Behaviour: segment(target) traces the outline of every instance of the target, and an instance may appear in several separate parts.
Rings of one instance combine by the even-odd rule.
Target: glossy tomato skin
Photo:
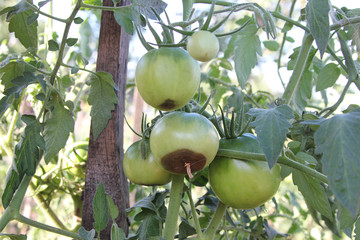
[[[209,182],[216,196],[225,204],[231,207],[239,209],[249,209],[257,207],[269,200],[277,191],[281,182],[280,171],[280,167],[277,163],[270,171],[267,162],[244,160],[238,160],[225,157],[216,157],[209,167]],[[230,149],[254,153],[263,153],[254,135],[250,134],[245,134],[240,137],[235,139],[220,139],[220,149]]]
[[[145,185],[163,185],[169,183],[171,179],[171,174],[167,171],[157,164],[152,153],[150,149],[149,140],[144,140],[144,149],[146,149],[146,159],[143,158],[141,152],[141,140],[132,144],[127,150],[124,155],[123,163],[123,167],[125,174],[129,180],[136,184]]]
[[[214,33],[207,31],[201,30],[192,34],[189,38],[187,42],[187,50],[191,56],[195,59],[199,61],[206,62],[211,60],[216,57],[219,51],[219,42],[217,38]]]
[[[201,115],[196,113],[176,112],[172,112],[161,118],[156,124],[152,130],[150,138],[150,147],[155,157],[159,164],[169,171],[176,174],[187,174],[185,164],[189,162],[192,172],[198,171],[209,165],[216,155],[219,145],[219,138],[216,130],[212,123],[206,118]]]
[[[201,72],[199,64],[184,50],[181,48],[162,48],[150,50],[142,57],[137,64],[135,76],[136,85],[140,94],[146,103],[157,109],[167,111],[174,110],[182,107],[189,102],[194,95],[199,85]]]

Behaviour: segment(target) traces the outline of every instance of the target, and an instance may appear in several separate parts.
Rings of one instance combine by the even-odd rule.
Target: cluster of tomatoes
[[[156,122],[152,129],[149,139],[143,139],[132,144],[125,153],[123,164],[124,171],[129,180],[136,184],[149,185],[163,185],[171,182],[171,174],[187,174],[192,178],[192,173],[203,169],[209,165],[209,182],[214,192],[222,202],[234,208],[245,209],[253,208],[262,204],[274,195],[280,185],[280,167],[276,165],[270,170],[266,162],[239,160],[216,156],[219,146],[223,149],[232,149],[247,152],[263,153],[255,136],[250,134],[245,134],[237,138],[229,139],[219,139],[217,131],[213,124],[205,117],[197,113],[191,113],[179,111],[172,111],[183,107],[191,100],[199,86],[201,73],[198,61],[208,61],[217,56],[219,49],[219,43],[217,38],[213,33],[206,31],[197,31],[187,40],[187,51],[181,48],[167,47],[151,50],[142,57],[136,67],[135,81],[140,94],[145,102],[157,109],[169,112]]]

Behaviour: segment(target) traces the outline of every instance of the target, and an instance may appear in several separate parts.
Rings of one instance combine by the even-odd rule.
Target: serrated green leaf
[[[102,4],[102,0],[84,0],[83,2],[86,4],[98,6],[101,6]]]
[[[328,219],[333,221],[333,217],[330,205],[325,192],[325,189],[321,186],[319,181],[299,171],[295,170],[292,173],[293,181],[300,191],[304,197],[307,204],[311,206],[317,211],[323,215]]]
[[[69,38],[66,40],[66,44],[69,46],[72,46],[76,44],[78,40],[77,38]]]
[[[181,218],[181,222],[179,226],[179,239],[186,239],[187,237],[196,233],[196,229],[184,218]]]
[[[14,161],[18,172],[21,176],[25,173],[30,176],[34,175],[36,170],[37,165],[41,157],[40,152],[40,148],[45,150],[45,143],[43,138],[40,134],[42,129],[40,124],[37,119],[33,116],[27,115],[23,115],[22,119],[27,125],[21,138],[19,142],[15,147],[14,154]]]
[[[26,21],[27,25],[31,25],[32,24],[38,19],[39,15],[38,13],[32,13],[32,14],[28,16]]]
[[[44,129],[45,149],[46,149],[45,154],[45,162],[49,163],[51,159],[55,157],[60,150],[64,147],[68,139],[69,135],[74,129],[74,120],[70,111],[63,106],[60,100],[54,98],[50,103],[53,107],[52,111],[47,113]]]
[[[250,24],[245,27],[243,31],[241,31],[237,39],[235,44],[236,44],[234,60],[235,64],[235,70],[239,84],[241,88],[245,88],[245,85],[250,75],[252,68],[254,68],[257,62],[257,54],[262,55],[261,47],[261,43],[259,38],[256,34],[258,27],[254,24]]]
[[[52,39],[48,41],[48,47],[49,51],[55,51],[59,50],[59,44],[54,40]]]
[[[114,84],[113,79],[111,74],[104,72],[97,72],[96,74],[91,76],[90,81],[90,93],[88,98],[88,102],[91,106],[90,115],[92,119],[92,128],[94,139],[96,139],[107,125],[108,121],[111,117],[111,111],[115,109],[115,104],[117,104],[118,100],[114,90]]]
[[[126,239],[126,236],[123,230],[121,228],[120,229],[116,223],[113,223],[111,229],[111,240],[122,240]]]
[[[159,15],[164,11],[167,6],[167,4],[161,0],[131,0],[132,4],[131,4],[134,9],[135,10],[141,14],[151,19],[156,20],[158,19],[152,10],[152,9],[158,13]]]
[[[284,143],[286,139],[286,135],[291,125],[288,120],[294,117],[292,110],[289,106],[285,105],[281,105],[274,108],[268,109],[255,109],[253,108],[248,111],[249,115],[256,118],[250,125],[255,128],[255,132],[256,132],[259,143],[265,155],[270,168],[274,166],[277,161],[279,156],[281,153]]]
[[[8,172],[6,176],[5,183],[5,188],[2,195],[2,204],[5,209],[7,208],[10,203],[12,199],[14,194],[18,188],[23,177],[23,175],[21,176],[20,177],[16,171],[15,171],[13,167],[11,167]]]
[[[5,89],[10,87],[15,86],[10,82],[14,79],[19,76],[22,76],[25,70],[25,66],[23,63],[15,62],[10,62],[1,68],[0,69],[0,74],[3,73],[2,77],[1,78],[1,83],[5,88]]]
[[[332,63],[330,63],[324,66],[320,71],[318,75],[317,83],[316,84],[316,91],[320,91],[332,86],[333,86],[339,77],[341,73],[341,71],[337,65],[338,64]]]
[[[306,18],[310,31],[314,38],[320,52],[321,58],[326,50],[330,35],[330,29],[329,16],[330,6],[328,0],[308,0],[306,7]]]
[[[224,58],[221,58],[220,65],[221,67],[230,71],[234,70],[233,69],[233,67],[231,63],[228,59]]]
[[[82,226],[81,226],[78,231],[78,233],[82,240],[93,240],[95,236],[95,232],[96,233],[94,229],[92,229],[89,231],[88,231]]]
[[[27,21],[28,17],[34,12],[31,10],[26,10],[28,11],[23,11],[11,17],[9,25],[9,32],[14,32],[16,37],[21,43],[25,48],[31,48],[36,49],[37,47],[37,28],[38,24],[37,21],[34,22],[30,25],[27,24]]]
[[[118,207],[116,206],[113,200],[110,195],[106,194],[107,203],[110,217],[112,218],[113,222],[115,222],[115,219],[118,217],[119,213]]]
[[[12,234],[0,233],[0,239],[4,239],[2,238],[5,237],[11,240],[26,240],[27,238],[27,236],[22,234]]]
[[[131,35],[135,34],[134,33],[134,26],[133,22],[135,23],[139,23],[140,21],[140,14],[131,7],[131,4],[130,6],[126,6],[119,8],[117,8],[114,12],[114,17],[116,21],[120,26],[124,28],[125,32]]]
[[[105,190],[104,186],[102,182],[100,182],[95,193],[93,201],[94,219],[95,220],[94,224],[94,228],[95,228],[97,232],[99,232],[106,228],[109,218],[109,213],[106,196]]]
[[[268,49],[272,51],[276,51],[280,48],[280,44],[277,41],[273,40],[269,40],[267,41],[263,41],[264,46]]]
[[[161,219],[155,215],[148,215],[142,222],[137,232],[138,238],[139,240],[160,239],[161,231]]]
[[[4,90],[4,94],[8,96],[9,96],[12,94],[14,94],[15,98],[19,98],[22,92],[28,85],[37,81],[37,79],[34,73],[25,71],[23,74],[23,76],[19,76],[15,78],[11,81],[12,87],[9,87],[9,86]]]
[[[359,187],[360,177],[360,137],[360,112],[354,111],[344,114],[336,115],[332,118],[321,121],[320,126],[314,136],[316,147],[315,153],[322,154],[321,160],[324,172],[328,177],[329,186],[337,198],[351,213],[354,217],[357,216],[360,204],[360,191]]]

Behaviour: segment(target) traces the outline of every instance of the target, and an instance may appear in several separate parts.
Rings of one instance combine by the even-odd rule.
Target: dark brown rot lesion
[[[169,110],[173,109],[176,105],[175,106],[175,101],[170,99],[165,100],[162,104],[161,104],[157,107],[160,109],[165,110]]]
[[[161,160],[163,167],[167,170],[174,173],[181,174],[187,174],[189,170],[190,169],[186,169],[189,167],[191,168],[191,172],[195,172],[200,170],[203,169],[206,163],[206,157],[202,154],[186,149],[180,149],[176,151],[175,151],[164,156]]]

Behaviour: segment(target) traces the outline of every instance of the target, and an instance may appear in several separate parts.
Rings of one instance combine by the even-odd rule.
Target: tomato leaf
[[[119,8],[117,8],[114,12],[114,17],[116,21],[120,26],[124,28],[125,32],[131,35],[135,34],[134,33],[134,22],[137,26],[138,25],[141,23],[140,14],[130,5],[131,6],[126,6]]]
[[[358,219],[355,224],[355,229],[354,231],[355,235],[355,239],[358,240],[360,237],[360,219]]]
[[[188,222],[188,220],[182,217],[181,218],[181,222],[179,226],[179,239],[186,239],[187,237],[196,233],[196,229]]]
[[[321,186],[319,181],[297,170],[293,170],[292,175],[293,181],[294,183],[302,194],[307,204],[308,205],[312,206],[315,210],[319,212],[327,218],[333,222],[333,217],[330,205],[325,192],[325,189]]]
[[[110,217],[112,218],[113,222],[115,222],[115,219],[118,217],[119,213],[118,207],[116,206],[113,200],[110,195],[106,194],[106,198],[109,212]]]
[[[263,41],[264,46],[271,51],[277,51],[280,47],[280,45],[277,41],[273,40],[266,40],[268,41]]]
[[[243,31],[240,32],[236,40],[235,57],[234,55],[235,66],[235,70],[240,87],[244,89],[250,75],[252,68],[254,68],[257,62],[257,54],[262,55],[261,44],[259,37],[256,34],[258,29],[255,24],[250,24],[245,27]]]
[[[137,232],[138,239],[141,240],[146,240],[151,239],[154,237],[159,237],[161,234],[161,224],[162,226],[161,220],[158,216],[154,215],[148,215],[142,222]]]
[[[49,163],[51,159],[55,157],[58,152],[64,147],[68,139],[69,135],[74,129],[74,120],[70,111],[64,107],[61,102],[54,98],[50,103],[54,109],[52,111],[47,113],[44,129],[45,149],[46,149],[45,154],[45,162]]]
[[[335,63],[329,63],[323,68],[319,71],[316,87],[316,91],[320,91],[330,87],[334,85],[336,81],[339,77],[341,73],[340,69],[338,67]]]
[[[30,176],[35,174],[36,167],[41,158],[40,149],[45,149],[45,142],[43,138],[40,134],[42,129],[40,124],[37,119],[33,116],[27,115],[23,115],[22,119],[27,125],[23,134],[19,142],[15,147],[14,153],[15,153],[14,159],[18,173],[22,175],[25,173]]]
[[[88,231],[82,226],[81,226],[78,231],[78,233],[82,240],[93,240],[95,236],[95,232],[96,233],[94,229],[92,229],[89,231]]]
[[[31,10],[26,10],[28,11],[23,11],[17,14],[10,18],[9,28],[9,32],[13,32],[15,33],[15,37],[18,38],[22,45],[26,48],[31,48],[36,49],[37,47],[37,28],[38,24],[36,20],[31,25],[27,25],[27,21],[28,17],[34,12]]]
[[[349,210],[345,208],[342,204],[338,204],[338,210],[337,217],[339,222],[339,226],[340,230],[344,232],[350,239],[353,231],[354,222],[355,224],[356,219],[354,219],[352,215],[349,211]]]
[[[306,19],[310,29],[310,31],[314,38],[320,52],[321,58],[326,50],[330,35],[329,10],[330,11],[329,0],[309,0],[306,6]]]
[[[114,90],[114,84],[113,79],[111,74],[104,72],[97,72],[96,75],[92,75],[90,82],[90,93],[88,99],[88,103],[92,106],[91,108],[90,115],[92,119],[92,128],[94,139],[96,139],[107,125],[108,121],[111,117],[111,111],[115,109],[115,104],[117,104],[118,100]]]
[[[119,227],[114,221],[111,228],[111,234],[110,239],[113,240],[122,240],[126,239],[126,236],[123,230],[124,229],[119,228]]]
[[[339,200],[351,213],[354,217],[357,216],[360,204],[360,191],[358,184],[360,181],[360,147],[360,111],[352,110],[352,112],[344,114],[336,115],[330,119],[322,120],[319,127],[314,136],[316,147],[315,153],[322,154],[321,160],[324,173],[328,176],[329,186]]]
[[[102,182],[100,182],[98,186],[93,200],[94,221],[94,227],[97,232],[99,232],[106,228],[109,218],[109,213],[106,195],[104,186]]]
[[[294,117],[292,110],[289,106],[285,105],[281,105],[274,108],[268,109],[257,109],[253,108],[248,111],[249,115],[256,118],[250,125],[255,128],[257,134],[257,138],[262,149],[265,155],[270,168],[272,168],[276,163],[278,158],[281,153],[284,143],[286,139],[286,135],[291,125],[288,120]]]
[[[11,167],[6,175],[5,186],[2,196],[2,204],[5,209],[7,208],[10,203],[12,199],[14,194],[18,188],[23,177],[23,175],[21,176],[15,171],[13,167]]]
[[[154,20],[158,20],[157,17],[152,10],[152,9],[159,15],[164,11],[167,6],[167,4],[161,0],[131,0],[132,4],[131,5],[133,9],[134,9],[141,14],[149,18]]]

